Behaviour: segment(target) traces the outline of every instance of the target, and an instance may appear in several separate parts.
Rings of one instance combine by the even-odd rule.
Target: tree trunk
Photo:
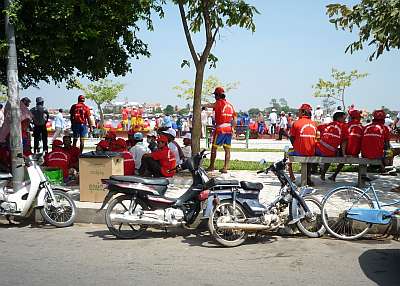
[[[345,89],[342,90],[341,100],[343,108],[343,112],[344,111],[346,110],[345,101],[344,95]]]
[[[100,104],[97,104],[99,112],[100,118],[99,129],[102,129],[104,125],[104,116],[102,108]]]
[[[22,184],[24,177],[24,168],[17,168],[17,166],[23,164],[23,159],[17,157],[18,154],[22,154],[22,143],[20,105],[18,90],[18,75],[17,58],[14,27],[6,13],[5,22],[5,28],[8,45],[7,77],[8,93],[8,99],[10,103],[11,109],[10,141],[11,157],[14,190],[16,189]],[[11,4],[13,0],[5,0],[5,7],[7,8]]]
[[[200,151],[201,127],[201,95],[202,91],[203,81],[205,66],[206,62],[200,61],[196,67],[195,83],[193,103],[193,109],[192,132],[192,153],[196,153]]]

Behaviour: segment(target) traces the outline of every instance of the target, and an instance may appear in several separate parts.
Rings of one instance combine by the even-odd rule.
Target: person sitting
[[[176,135],[176,131],[174,129],[170,128],[166,129],[168,130],[162,131],[162,134],[166,135],[168,137],[169,141],[168,148],[174,153],[176,161],[176,164],[181,164],[183,159],[184,159],[184,155],[181,148],[177,142],[175,140]]]
[[[375,110],[373,113],[373,119],[371,123],[364,127],[363,134],[363,138],[361,144],[361,151],[362,157],[370,159],[384,159],[384,152],[390,148],[389,139],[390,141],[390,133],[389,129],[384,124],[386,113],[382,110]]]
[[[79,170],[79,162],[80,150],[79,148],[72,145],[72,140],[71,136],[67,135],[63,136],[63,142],[64,148],[63,146],[64,151],[68,154],[70,159],[69,164],[69,168],[73,168],[77,170]]]
[[[363,134],[363,127],[361,123],[361,116],[362,112],[355,109],[349,111],[348,135],[348,141],[346,150],[345,154],[354,157],[358,157],[360,153],[361,149],[361,145]],[[337,176],[345,164],[338,164],[338,165],[335,171],[328,179],[334,181],[335,181]]]
[[[192,142],[191,137],[191,133],[188,133],[183,136],[183,142],[184,146],[181,148],[182,150],[183,155],[185,159],[190,158],[192,156],[191,145]]]
[[[108,131],[104,138],[104,140],[106,140],[110,145],[111,146],[113,145],[116,140],[116,133],[117,132],[109,130],[111,131]]]
[[[150,152],[150,150],[144,145],[143,140],[143,134],[139,132],[138,132],[133,135],[133,145],[129,150],[133,157],[135,165],[135,174],[138,174],[141,166],[141,162],[143,155]]]
[[[147,139],[148,147],[151,152],[153,152],[157,150],[157,143],[156,139],[157,137],[157,133],[154,131],[152,131],[147,134]]]
[[[101,152],[110,151],[110,146],[109,142],[105,140],[101,140],[96,146],[96,152]]]
[[[299,115],[299,119],[293,123],[293,125],[291,129],[290,140],[293,146],[294,150],[293,152],[289,153],[289,155],[296,156],[314,156],[315,152],[317,128],[315,122],[311,119],[312,113],[312,109],[311,105],[305,103],[300,106],[298,114]],[[311,164],[307,164],[307,184],[311,186],[314,185],[311,179],[311,171],[310,173]],[[294,182],[295,178],[292,169],[292,164],[289,162],[288,166],[290,177]]]
[[[326,125],[319,125],[318,129],[320,132],[320,140],[316,146],[316,155],[319,156],[327,157],[346,156],[346,152],[348,139],[348,128],[345,122],[346,118],[346,113],[341,110],[337,110],[333,115],[333,122]],[[325,180],[325,175],[330,165],[329,163],[324,165],[321,171],[321,180]]]
[[[46,154],[44,158],[45,163],[44,164],[45,166],[58,168],[62,170],[63,174],[64,180],[68,178],[69,172],[69,163],[70,159],[68,153],[62,148],[63,142],[60,140],[54,140],[52,143],[52,151]]]
[[[119,138],[110,146],[110,150],[114,152],[119,152],[123,158],[124,160],[124,175],[127,176],[134,175],[135,171],[135,164],[134,159],[132,155],[127,149],[126,143],[124,139],[120,138]]]
[[[169,140],[166,135],[161,134],[157,139],[157,150],[151,153],[144,154],[142,158],[141,166],[139,172],[140,176],[153,177],[173,177],[175,173],[176,161],[174,153],[168,148],[168,144]]]

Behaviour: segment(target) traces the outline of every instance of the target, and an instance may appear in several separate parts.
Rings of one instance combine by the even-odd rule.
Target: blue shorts
[[[222,133],[218,134],[214,134],[213,146],[218,147],[218,146],[222,146],[230,148],[231,145],[232,135],[231,133]]]
[[[292,151],[287,153],[289,154],[287,155],[292,156],[304,156],[295,151]]]
[[[87,137],[88,133],[88,130],[87,125],[78,123],[73,123],[71,127],[71,128],[73,132],[73,138],[82,138]]]

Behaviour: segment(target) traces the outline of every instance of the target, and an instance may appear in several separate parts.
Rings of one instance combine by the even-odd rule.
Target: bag
[[[73,118],[74,123],[84,124],[86,120],[85,119],[85,105],[81,104],[76,104],[74,109]]]

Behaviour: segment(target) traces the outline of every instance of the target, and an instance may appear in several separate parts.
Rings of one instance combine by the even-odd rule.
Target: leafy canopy
[[[92,80],[103,78],[112,73],[116,76],[121,76],[132,71],[131,65],[128,61],[130,57],[137,59],[142,56],[149,57],[148,46],[137,36],[141,25],[144,21],[146,29],[153,30],[151,18],[153,11],[162,17],[163,13],[161,5],[165,0],[108,1],[92,0],[53,0],[49,1],[33,0],[15,0],[8,12],[15,28],[18,57],[18,66],[19,80],[22,87],[35,86],[40,81],[59,83],[64,80],[73,80],[75,76],[86,76]],[[0,83],[6,84],[6,63],[7,47],[4,30],[4,1],[0,1],[0,56]]]
[[[351,32],[357,27],[359,38],[348,46],[346,50],[351,52],[363,49],[364,43],[368,43],[368,46],[374,46],[374,50],[369,59],[371,62],[374,58],[378,58],[385,50],[388,51],[392,48],[400,49],[400,0],[363,0],[358,4],[351,7],[340,4],[333,4],[327,5],[327,14],[330,18],[330,22],[335,24],[336,28],[340,28]]]
[[[237,89],[239,85],[238,81],[230,83],[223,83],[215,76],[210,76],[204,80],[201,95],[202,101],[206,102],[210,102],[214,99],[212,93],[217,86],[223,86],[226,92],[228,92],[232,90]],[[177,92],[177,97],[187,100],[193,100],[194,94],[194,84],[188,80],[184,80],[178,85],[174,87],[173,86],[173,90]]]

